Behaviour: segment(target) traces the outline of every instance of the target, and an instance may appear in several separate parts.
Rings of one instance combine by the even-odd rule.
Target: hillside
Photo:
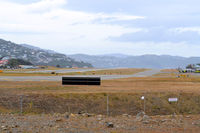
[[[91,63],[94,67],[101,68],[117,68],[121,67],[130,68],[173,68],[184,67],[189,64],[193,64],[198,63],[200,62],[200,57],[192,57],[188,58],[176,56],[164,55],[159,56],[157,55],[151,55],[133,56],[116,54],[106,55],[88,55],[80,54],[76,54],[74,55],[68,55],[68,56],[77,60],[77,61],[80,60]]]
[[[26,60],[36,65],[46,65],[55,66],[59,64],[62,67],[92,67],[92,65],[88,63],[86,63],[82,61],[75,61],[75,60],[71,58],[66,56],[66,55],[54,52],[48,50],[44,50],[39,48],[28,45],[21,45],[8,41],[6,41],[2,39],[0,39],[0,57],[4,56],[7,58],[17,58]]]

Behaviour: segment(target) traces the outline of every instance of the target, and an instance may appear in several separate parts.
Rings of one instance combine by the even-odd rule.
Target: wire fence
[[[6,111],[22,115],[31,113],[38,114],[44,114],[42,113],[50,114],[61,113],[62,115],[67,113],[70,114],[80,114],[80,116],[85,114],[90,115],[94,115],[98,122],[98,115],[117,116],[125,117],[127,123],[120,127],[119,125],[121,124],[118,119],[114,119],[119,117],[112,117],[115,125],[119,124],[118,125],[119,127],[115,129],[124,129],[132,131],[145,132],[153,131],[164,132],[184,132],[189,133],[198,131],[200,123],[199,120],[188,121],[188,117],[178,117],[183,114],[187,115],[192,114],[200,114],[200,97],[198,94],[186,93],[179,93],[175,94],[169,93],[155,93],[157,94],[149,93],[138,94],[136,93],[126,93],[122,94],[114,93],[83,94],[73,94],[73,93],[57,95],[42,95],[36,94],[24,95],[15,95],[6,93],[8,94],[0,94],[0,113]],[[148,116],[155,116],[157,115],[167,115],[171,116],[167,119],[163,117],[149,120]],[[102,121],[110,121],[110,117],[104,117]],[[138,115],[141,120],[138,124]],[[88,126],[88,119],[85,121]],[[166,128],[158,127],[161,125]],[[129,118],[129,114],[131,117],[127,120],[126,118]],[[124,119],[121,119],[123,124]],[[146,113],[147,117],[144,116]],[[143,115],[143,111],[145,112]]]
[[[148,93],[140,94],[123,94],[103,93],[98,94],[68,94],[56,96],[57,95],[38,95],[34,94],[28,95],[11,95],[9,94],[0,96],[0,107],[1,107],[14,113],[48,113],[63,113],[67,112],[76,114],[81,113],[102,114],[104,115],[113,116],[125,114],[136,115],[142,111],[149,115],[159,115],[182,114],[200,114],[200,95],[191,94],[186,94],[182,93],[178,94],[159,93],[155,94]]]

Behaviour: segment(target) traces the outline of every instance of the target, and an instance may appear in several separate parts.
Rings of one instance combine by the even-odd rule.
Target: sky
[[[169,55],[189,57],[192,56],[200,56],[200,7],[199,9],[200,1],[198,0],[118,0],[27,0],[0,0],[0,38],[20,44],[28,44],[42,48],[53,50],[65,54],[75,54],[80,53],[93,55],[118,53],[132,55],[154,54],[161,55]]]

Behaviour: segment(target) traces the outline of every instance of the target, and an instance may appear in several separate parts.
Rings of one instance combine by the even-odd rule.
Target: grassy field
[[[29,92],[29,91],[37,93],[43,93],[51,91],[58,93],[68,92],[71,93],[71,92],[76,93],[99,93],[104,92],[115,93],[115,92],[119,93],[123,93],[148,92],[180,92],[178,91],[188,92],[199,93],[200,85],[200,78],[196,77],[176,78],[178,77],[166,77],[162,78],[158,77],[147,77],[145,78],[130,78],[124,79],[108,80],[102,81],[102,85],[100,86],[64,86],[59,82],[50,82],[46,81],[42,82],[38,81],[22,81],[24,82],[18,81],[1,81],[0,84],[0,88],[3,89],[12,89],[13,91],[17,90],[16,91],[20,92],[20,90],[23,90],[23,92]]]
[[[200,74],[194,73],[185,73],[171,72],[163,72],[153,75],[153,77],[157,77],[158,79],[158,77],[163,78],[177,78],[184,79],[182,78],[187,79],[185,78],[189,79],[187,78],[193,78],[191,79],[196,78],[200,78]]]
[[[200,114],[200,78],[196,77],[187,77],[183,78],[171,77],[147,77],[145,78],[134,78],[111,80],[102,81],[102,86],[62,86],[60,82],[36,82],[32,81],[22,82],[16,82],[12,81],[0,82],[0,111],[4,112],[8,111],[15,112],[19,109],[19,96],[22,95],[24,96],[24,100],[25,112],[30,113],[32,112],[37,113],[49,113],[56,112],[63,113],[70,110],[71,112],[76,113],[80,111],[84,111],[92,113],[101,114],[106,114],[106,99],[108,94],[110,99],[109,103],[111,115],[117,115],[126,113],[136,115],[139,111],[143,110],[143,102],[140,98],[142,96],[146,96],[146,100],[147,112],[149,115],[170,114],[174,112],[181,114]],[[167,101],[169,97],[177,97],[181,100],[176,104],[172,103],[172,104]]]
[[[171,70],[163,70],[162,72],[151,77],[143,77],[109,80],[103,80],[101,86],[63,86],[61,82],[41,81],[0,81],[0,112],[10,112],[17,113],[20,109],[20,96],[23,95],[23,99],[24,113],[61,113],[70,112],[77,113],[81,111],[98,114],[106,114],[106,108],[107,96],[109,96],[109,100],[110,114],[113,115],[128,114],[135,115],[143,109],[144,101],[141,100],[141,96],[146,96],[146,112],[150,115],[168,115],[173,113],[182,114],[200,114],[200,80],[199,76],[188,74],[179,74]],[[146,70],[147,69],[119,69],[115,70],[105,70],[94,72],[98,75],[105,74],[131,74]],[[169,103],[167,99],[171,97],[176,97],[179,99],[178,103]],[[36,74],[30,74],[40,76],[40,75],[49,76],[49,74],[43,73],[39,75]],[[85,72],[81,74],[95,74],[92,72]],[[19,76],[14,72],[12,76]],[[30,76],[23,73],[20,74],[24,76]],[[81,73],[73,73],[77,75]]]
[[[179,72],[177,69],[162,69],[161,72],[176,73]]]
[[[110,69],[108,70],[101,70],[95,71],[81,72],[77,72],[63,73],[59,73],[51,74],[51,72],[49,73],[23,73],[27,70],[23,70],[20,74],[20,72],[18,73],[19,72],[15,73],[12,73],[8,72],[0,73],[0,76],[55,76],[70,75],[129,75],[148,70],[149,69]],[[53,69],[52,72],[54,72]]]
[[[76,72],[66,73],[66,75],[130,75],[140,72],[142,72],[150,69],[141,69],[131,68],[129,69],[117,69],[101,70],[96,71],[80,72]]]
[[[44,73],[9,73],[3,72],[5,73],[0,73],[0,76],[57,76],[58,74]],[[61,75],[61,74],[60,73],[60,75]]]

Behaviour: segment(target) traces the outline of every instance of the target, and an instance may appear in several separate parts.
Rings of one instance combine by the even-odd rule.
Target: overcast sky
[[[198,0],[0,0],[0,38],[12,41],[20,44],[24,43],[52,50],[66,54],[74,54],[78,53],[93,54],[99,54],[120,53],[132,55],[153,54],[163,54],[185,56],[200,56],[200,1]]]

